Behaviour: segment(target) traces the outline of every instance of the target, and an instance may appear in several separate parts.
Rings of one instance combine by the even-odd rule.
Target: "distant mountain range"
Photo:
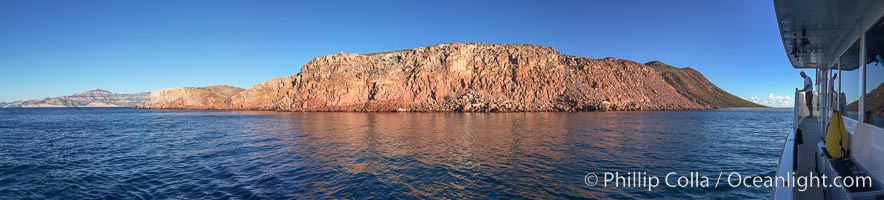
[[[131,107],[137,104],[148,102],[150,101],[150,93],[148,92],[128,94],[120,94],[100,89],[95,89],[67,96],[62,96],[46,98],[42,100],[31,100],[0,103],[0,108],[31,107]]]

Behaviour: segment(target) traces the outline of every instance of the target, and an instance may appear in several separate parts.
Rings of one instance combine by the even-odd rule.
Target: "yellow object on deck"
[[[847,156],[847,152],[849,145],[848,135],[846,131],[845,126],[840,113],[838,112],[834,112],[830,120],[827,131],[826,135],[825,144],[827,153],[828,152],[832,159],[841,158]]]

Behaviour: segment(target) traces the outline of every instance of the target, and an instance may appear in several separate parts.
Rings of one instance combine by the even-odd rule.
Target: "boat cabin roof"
[[[812,68],[825,69],[832,68],[841,54],[858,40],[862,32],[872,26],[884,12],[884,1],[870,0],[774,0],[774,4],[779,28],[785,52],[794,68]]]

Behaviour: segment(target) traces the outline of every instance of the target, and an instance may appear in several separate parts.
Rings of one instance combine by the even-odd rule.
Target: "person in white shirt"
[[[809,114],[809,116],[813,116],[812,113],[813,113],[812,106],[813,94],[812,92],[813,88],[812,79],[808,76],[804,73],[806,72],[801,71],[800,74],[801,76],[804,80],[804,88],[801,90],[805,92],[805,98],[806,104],[808,108]]]

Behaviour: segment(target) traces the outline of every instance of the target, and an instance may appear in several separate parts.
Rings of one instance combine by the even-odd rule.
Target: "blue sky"
[[[2,0],[0,4],[0,102],[65,95],[97,88],[123,93],[139,92],[179,86],[201,86],[227,84],[246,88],[273,78],[298,73],[302,65],[314,57],[340,52],[365,53],[411,48],[452,42],[527,43],[551,46],[566,54],[593,58],[616,57],[642,62],[659,60],[675,66],[695,68],[720,87],[740,97],[786,95],[802,84],[797,71],[790,67],[779,37],[772,1],[523,1],[346,1],[342,2],[274,1],[136,1],[120,0],[46,1]]]

